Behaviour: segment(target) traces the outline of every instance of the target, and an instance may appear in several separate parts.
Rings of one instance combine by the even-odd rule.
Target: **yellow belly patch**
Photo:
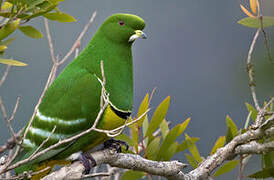
[[[108,106],[105,111],[102,118],[100,123],[98,127],[96,128],[107,130],[111,130],[121,126],[125,124],[126,119],[124,119],[116,115],[113,111],[110,106]],[[85,151],[89,151],[89,150],[100,144],[108,139],[107,135],[104,133],[98,133],[100,134],[99,138],[98,136],[94,142],[82,150]]]
[[[121,126],[125,124],[126,119],[124,119],[115,114],[115,113],[111,108],[109,105],[106,109],[102,118],[102,126],[100,128],[102,129],[111,130]]]

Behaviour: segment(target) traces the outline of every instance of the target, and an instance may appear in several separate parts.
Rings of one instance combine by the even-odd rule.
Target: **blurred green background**
[[[228,113],[239,127],[243,127],[247,114],[244,102],[252,103],[248,85],[248,79],[245,70],[245,59],[255,30],[238,25],[237,21],[245,16],[240,9],[238,1],[213,0],[209,1],[197,0],[189,1],[185,0],[157,1],[148,0],[128,1],[118,0],[113,1],[107,0],[83,0],[79,1],[65,0],[60,7],[61,10],[70,14],[77,19],[77,23],[58,23],[49,21],[56,53],[60,54],[61,57],[66,54],[93,12],[97,10],[97,17],[81,43],[81,49],[85,47],[99,26],[108,15],[120,12],[137,14],[146,20],[147,25],[144,31],[148,35],[148,39],[136,41],[133,48],[135,81],[135,113],[146,92],[158,87],[152,101],[152,109],[156,107],[166,96],[171,95],[171,105],[169,109],[167,120],[171,121],[171,126],[183,121],[188,117],[192,118],[186,132],[191,136],[201,138],[197,144],[202,156],[206,157],[209,153],[217,138],[226,133],[225,117]],[[13,35],[18,39],[8,47],[6,57],[17,59],[27,63],[28,67],[12,67],[7,79],[0,91],[7,109],[10,113],[19,94],[22,98],[15,120],[11,123],[16,130],[22,128],[30,118],[34,107],[46,82],[51,65],[49,49],[46,37],[37,40],[28,38],[18,31]],[[255,47],[254,56],[257,86],[260,100],[266,100],[270,96],[274,95],[273,67],[267,59],[262,36]],[[10,136],[2,117],[0,123],[0,146]],[[274,16],[274,1],[265,0],[263,6],[265,15]],[[246,169],[245,174],[251,173],[260,166],[259,160],[255,157],[250,162]],[[39,18],[29,22],[45,34],[43,20]],[[236,179],[238,171],[234,170],[220,179]],[[273,28],[267,29],[270,42],[274,40]],[[185,161],[183,153],[175,157],[179,160]],[[274,58],[273,48],[271,54]],[[0,67],[2,73],[4,68]]]

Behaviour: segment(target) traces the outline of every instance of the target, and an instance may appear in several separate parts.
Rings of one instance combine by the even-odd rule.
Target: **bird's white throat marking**
[[[55,124],[68,125],[76,125],[78,124],[86,121],[86,119],[84,118],[72,120],[64,120],[57,118],[48,117],[42,114],[41,113],[39,110],[38,108],[36,116],[42,121],[53,122],[57,123]]]

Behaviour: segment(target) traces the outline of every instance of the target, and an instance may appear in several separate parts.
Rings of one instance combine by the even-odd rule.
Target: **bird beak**
[[[134,33],[131,37],[130,35],[129,42],[132,42],[139,38],[146,39],[147,39],[147,37],[145,33],[140,30],[136,30],[135,33],[135,35]]]

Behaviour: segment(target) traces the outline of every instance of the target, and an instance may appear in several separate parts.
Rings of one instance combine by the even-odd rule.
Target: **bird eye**
[[[125,23],[121,20],[118,22],[120,26],[123,26],[124,24]]]

